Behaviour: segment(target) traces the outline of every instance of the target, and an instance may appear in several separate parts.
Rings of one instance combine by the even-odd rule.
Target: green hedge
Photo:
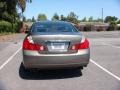
[[[91,31],[92,25],[88,24],[84,27],[83,31]]]
[[[0,21],[0,33],[11,32],[17,32],[17,30],[18,24],[16,23],[13,24],[7,21]]]
[[[120,26],[119,27],[118,25],[117,30],[120,30]]]
[[[104,31],[106,30],[102,27],[100,25],[97,29],[98,32],[103,31]]]

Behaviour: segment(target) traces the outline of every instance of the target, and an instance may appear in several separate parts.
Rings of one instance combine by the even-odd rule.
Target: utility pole
[[[104,18],[103,20],[104,12],[102,7],[102,23],[104,23]]]

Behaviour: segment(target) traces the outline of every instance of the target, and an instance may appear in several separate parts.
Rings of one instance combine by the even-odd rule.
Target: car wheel
[[[83,66],[81,66],[77,68],[81,69],[79,70],[83,70]]]
[[[30,69],[25,67],[23,63],[22,61],[21,66],[23,69],[23,71],[28,72],[30,72]]]

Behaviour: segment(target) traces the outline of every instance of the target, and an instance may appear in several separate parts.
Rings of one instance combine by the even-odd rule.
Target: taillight
[[[86,39],[85,39],[81,41],[81,43],[76,44],[71,47],[72,50],[77,50],[84,49],[88,49],[89,47],[89,41]]]
[[[23,50],[28,50],[39,51],[43,51],[45,49],[43,45],[35,44],[34,43],[28,36],[23,42]]]

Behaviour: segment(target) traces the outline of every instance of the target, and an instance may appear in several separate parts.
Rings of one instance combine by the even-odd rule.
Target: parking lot
[[[47,71],[49,70],[41,71],[37,72],[39,71],[30,72],[28,73],[24,72],[23,67],[21,67],[22,55],[21,47],[24,36],[25,37],[24,33],[18,36],[20,37],[12,41],[6,42],[0,42],[0,90],[120,90],[120,31],[111,31],[109,32],[84,32],[84,35],[88,38],[90,42],[91,52],[91,57],[90,62],[87,68],[85,68],[82,70],[75,69],[63,70],[57,70]]]

